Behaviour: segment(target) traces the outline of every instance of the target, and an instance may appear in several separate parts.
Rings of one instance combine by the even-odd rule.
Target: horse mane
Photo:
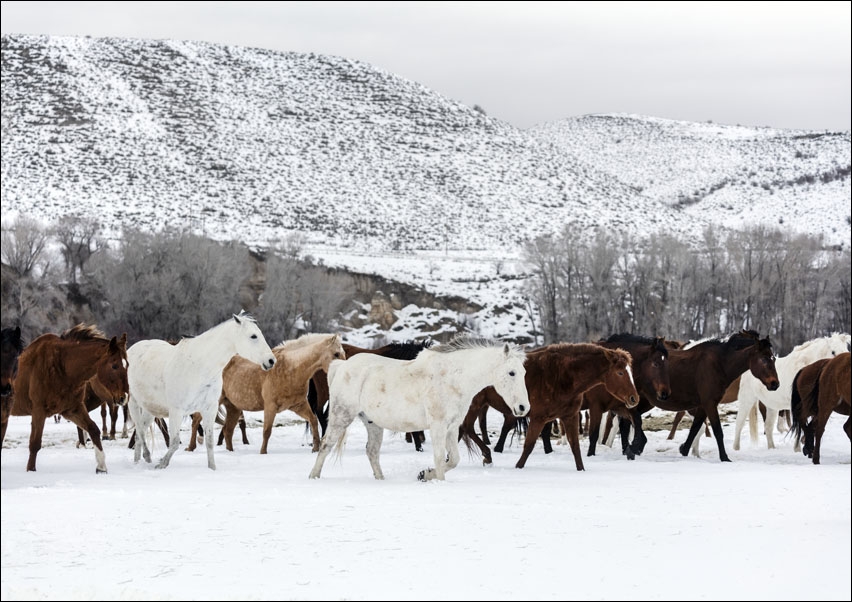
[[[817,337],[813,339],[804,342],[794,347],[791,352],[801,352],[820,342],[826,342],[832,339],[837,338],[846,343],[847,347],[852,341],[852,335],[846,333],[834,332],[832,334],[821,337]]]
[[[632,364],[632,356],[626,351],[620,348],[612,349],[593,343],[554,343],[540,349],[561,352],[569,352],[573,355],[599,355],[604,351],[604,355],[610,358],[620,358],[628,365]]]
[[[649,337],[628,333],[620,333],[611,335],[606,339],[601,339],[601,341],[606,342],[615,343],[619,342],[632,343],[653,345],[656,339]]]
[[[378,348],[383,351],[382,355],[386,357],[394,359],[407,360],[413,359],[420,351],[432,348],[434,342],[430,339],[422,341],[413,341],[393,342]]]
[[[83,341],[99,340],[106,341],[109,340],[104,333],[95,326],[80,323],[61,333],[60,338],[64,340],[84,342]]]
[[[328,340],[337,335],[334,334],[326,333],[306,333],[295,339],[286,340],[273,348],[273,352],[287,350],[293,350],[324,340]]]
[[[749,329],[742,330],[723,337],[707,338],[688,342],[682,349],[688,350],[705,343],[722,345],[726,344],[730,344],[736,349],[743,349],[752,346],[761,339],[757,331]]]
[[[504,344],[508,346],[511,353],[516,353],[522,355],[525,353],[520,346],[513,344],[505,343],[484,337],[480,337],[465,333],[457,335],[449,341],[430,348],[431,351],[435,351],[441,353],[450,353],[463,350],[496,348]]]

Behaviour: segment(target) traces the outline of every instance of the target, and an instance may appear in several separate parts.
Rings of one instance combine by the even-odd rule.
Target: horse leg
[[[548,421],[544,426],[540,435],[543,443],[544,453],[547,454],[552,453],[553,450],[551,440],[552,433],[553,421]]]
[[[155,468],[162,469],[167,468],[173,455],[179,447],[180,443],[180,427],[183,416],[176,411],[169,411],[169,432],[170,442],[166,453],[157,464]]]
[[[86,410],[85,405],[81,403],[80,407],[62,414],[64,417],[74,423],[78,428],[86,430],[89,436],[92,441],[96,458],[96,473],[107,473],[107,468],[105,462],[105,455],[103,449],[101,438],[101,432],[97,424],[91,418]]]
[[[589,411],[589,418],[587,422],[587,426],[589,442],[589,446],[587,452],[587,456],[594,456],[595,454],[597,441],[600,435],[600,427],[602,419],[602,413],[601,409],[597,404],[593,404]]]
[[[334,446],[340,450],[348,428],[354,419],[354,417],[344,410],[337,409],[335,412],[330,412],[327,429],[321,440],[320,447],[314,466],[309,475],[309,478],[314,479],[320,478],[322,469],[326,458]]]
[[[456,447],[455,452],[458,456],[457,440],[452,440],[453,445],[449,446],[448,443],[449,434],[443,426],[439,426],[432,424],[429,429],[432,434],[433,457],[435,464],[434,468],[429,468],[422,471],[418,474],[418,479],[422,481],[426,481],[435,479],[440,480],[444,480],[448,462],[447,452],[452,453],[451,448]],[[437,437],[434,433],[440,433]]]
[[[265,403],[264,406],[263,431],[263,437],[260,454],[267,454],[267,448],[277,411],[277,407],[276,407],[270,403]],[[232,438],[233,432],[233,425],[230,432]],[[234,419],[234,426],[236,422]]]
[[[580,412],[563,415],[562,419],[563,428],[568,439],[575,461],[575,466],[578,471],[585,471],[579,440],[580,433],[579,430]]]
[[[383,480],[384,476],[380,466],[379,457],[380,449],[382,444],[384,429],[366,418],[363,414],[359,415],[366,428],[368,436],[368,440],[366,446],[366,451],[375,479],[379,480]]]
[[[246,427],[246,423],[243,412],[241,410],[240,415],[238,422],[241,432],[242,437],[242,441],[244,445],[249,445],[249,441],[247,437]],[[220,440],[219,444],[221,444],[221,432],[220,435]]]
[[[188,445],[184,450],[191,452],[195,450],[197,445],[197,438],[199,427],[201,423],[202,417],[200,413],[197,412],[192,414],[191,431],[190,441]]]
[[[117,403],[112,402],[109,404],[110,422],[109,440],[116,440],[116,428],[117,424],[119,407]]]
[[[447,454],[446,471],[448,471],[454,468],[459,464],[460,458],[460,452],[457,439],[452,437],[453,429],[448,429],[445,437]]]
[[[312,452],[318,452],[320,444],[319,424],[317,418],[306,399],[301,401],[296,405],[288,408],[309,423],[312,435]]]
[[[138,464],[140,457],[144,457],[145,461],[151,463],[151,457],[145,436],[145,431],[151,424],[154,416],[145,410],[136,402],[131,393],[128,404],[131,417],[134,424],[134,433],[129,443],[133,446],[134,452],[134,462]]]
[[[602,435],[602,440],[603,444],[611,448],[614,442],[615,433],[615,429],[613,427],[615,416],[612,411],[607,412],[607,416],[604,427],[604,431]]]
[[[471,452],[472,450],[471,442],[475,444],[480,451],[483,461],[483,465],[492,465],[492,460],[491,451],[484,442],[484,441],[475,431],[474,425],[479,416],[478,412],[469,410],[459,427],[458,440],[464,439],[466,445]]]
[[[751,422],[751,415],[755,408],[755,400],[746,400],[741,397],[739,400],[739,407],[737,413],[733,446],[734,450],[740,450],[741,435],[747,416]]]
[[[234,451],[232,442],[234,429],[238,420],[240,412],[230,401],[223,393],[220,397],[219,403],[225,406],[226,410],[224,426],[222,428],[222,433],[224,437],[226,449],[229,451]]]
[[[685,411],[678,411],[675,415],[672,424],[667,440],[671,440],[674,439],[677,429],[685,414]]]
[[[107,402],[102,402],[100,408],[101,415],[102,419],[102,426],[101,439],[105,440],[109,439],[109,432],[107,424],[108,406]]]
[[[121,433],[121,438],[128,438],[128,428],[129,410],[126,402],[123,406],[121,406],[123,418],[123,427]]]
[[[641,413],[634,411],[630,412],[631,417],[630,422],[634,432],[631,447],[633,451],[637,456],[642,454],[646,445],[648,440],[645,434],[642,426],[643,422]]]
[[[767,441],[767,445],[769,449],[775,449],[774,438],[774,431],[775,425],[779,420],[779,413],[777,409],[767,406],[766,412],[765,433]]]
[[[693,421],[688,433],[686,441],[678,447],[681,455],[686,456],[688,455],[693,442],[698,435],[704,423],[704,419],[706,415],[705,411],[700,408],[695,410],[693,417]]]
[[[29,445],[29,457],[27,465],[27,471],[36,471],[36,458],[38,453],[41,448],[44,425],[46,420],[46,416],[35,409],[32,413],[31,430]]]
[[[504,422],[501,428],[501,432],[498,438],[498,440],[494,447],[494,452],[501,453],[503,452],[508,433],[517,428],[517,419],[512,415],[504,414]]]
[[[413,435],[415,446],[416,451],[423,452],[423,448],[422,446],[425,441],[425,431],[415,431]]]
[[[534,449],[536,442],[544,428],[549,421],[544,420],[540,418],[531,418],[523,448],[522,454],[516,464],[516,468],[523,468],[527,459]]]
[[[626,456],[628,460],[634,460],[636,455],[629,441],[630,430],[632,425],[629,419],[618,417],[618,428],[622,446],[622,453]]]
[[[487,424],[488,404],[484,404],[480,409],[477,417],[482,441],[486,445],[490,445],[490,439],[487,428]]]
[[[212,434],[215,430],[215,421],[218,405],[215,405],[210,412],[202,413],[202,425],[207,431],[208,435],[204,441],[207,453],[208,464],[208,468],[215,471],[216,469],[214,454],[214,443]]]
[[[86,440],[84,431],[81,428],[77,427],[78,440],[76,446],[78,449],[86,447]]]

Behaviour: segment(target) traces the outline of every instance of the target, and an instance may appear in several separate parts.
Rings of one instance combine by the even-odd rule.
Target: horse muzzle
[[[529,411],[529,405],[520,404],[512,408],[513,413],[516,418],[520,418],[526,416]]]
[[[625,405],[628,409],[633,408],[637,406],[639,402],[639,397],[634,395],[630,395],[628,399],[625,403]]]
[[[776,379],[772,379],[766,386],[766,387],[769,391],[773,391],[777,390],[780,386],[780,382]]]
[[[272,357],[264,361],[261,365],[263,370],[266,371],[270,370],[274,365],[275,363],[275,359],[276,358]]]

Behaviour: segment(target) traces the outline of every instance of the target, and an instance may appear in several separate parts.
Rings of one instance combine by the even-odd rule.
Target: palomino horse
[[[580,471],[585,470],[579,444],[579,415],[583,394],[595,387],[601,385],[622,403],[630,407],[635,406],[640,400],[633,379],[630,354],[620,349],[608,349],[599,345],[584,343],[557,343],[527,352],[527,373],[526,384],[530,397],[529,426],[522,453],[515,466],[522,469],[545,425],[557,418],[561,419],[574,457],[576,469]]]
[[[374,349],[369,349],[347,344],[342,345],[347,358],[360,353],[371,353],[398,360],[412,360],[424,349],[429,348],[432,344],[432,340],[418,341],[393,342]],[[325,407],[329,397],[327,371],[318,371],[311,380],[308,396],[308,399],[312,409],[317,416],[324,436],[327,427],[328,413],[329,408]],[[417,451],[423,451],[422,444],[425,440],[425,434],[421,431],[405,434],[410,437]]]
[[[655,406],[670,411],[689,410],[694,417],[687,439],[679,448],[680,453],[686,457],[705,419],[709,418],[719,451],[720,461],[729,461],[724,445],[724,437],[718,411],[718,405],[726,390],[737,377],[748,369],[770,390],[776,390],[779,386],[771,344],[768,338],[760,339],[759,334],[752,330],[743,330],[724,339],[712,339],[691,343],[682,349],[670,349],[669,354],[669,371],[672,395],[666,400],[653,400],[643,395],[639,405],[631,410],[631,420],[619,419],[623,450],[626,455],[629,446],[635,455],[641,454],[647,441],[643,431],[641,415]],[[633,444],[627,442],[631,423],[635,431]]]
[[[748,372],[741,376],[738,398],[738,408],[733,446],[735,450],[740,450],[740,437],[747,416],[751,414],[754,407],[761,401],[766,407],[765,432],[768,448],[774,448],[773,430],[780,410],[790,410],[793,378],[802,368],[820,359],[829,359],[847,352],[852,341],[852,335],[844,333],[833,333],[832,335],[813,339],[796,346],[787,356],[776,358],[776,368],[780,385],[777,390],[769,391]],[[753,442],[757,441],[758,435],[757,420],[750,420],[750,435]]]
[[[530,408],[525,381],[525,353],[521,347],[460,335],[449,342],[421,351],[414,360],[402,361],[367,353],[358,354],[343,361],[333,361],[328,374],[330,393],[330,410],[329,425],[310,477],[319,479],[326,457],[333,447],[341,449],[348,427],[357,416],[362,420],[368,432],[367,453],[375,479],[384,479],[379,460],[384,428],[399,432],[430,430],[435,467],[419,472],[419,480],[444,479],[446,471],[456,467],[460,459],[458,441],[459,428],[474,395],[486,387],[492,386],[513,409],[516,416],[524,416]]]
[[[239,356],[233,356],[223,370],[223,386],[219,402],[226,407],[226,416],[223,430],[227,449],[233,452],[233,432],[242,411],[263,411],[263,441],[259,451],[265,455],[276,415],[288,409],[309,421],[313,439],[312,451],[319,451],[320,440],[318,421],[307,400],[308,384],[312,376],[319,370],[327,371],[332,360],[346,358],[339,334],[307,334],[297,339],[285,342],[273,349],[276,361],[272,369],[264,372],[259,366]]]
[[[128,353],[131,365],[128,374],[130,385],[130,411],[137,433],[134,449],[134,461],[138,462],[141,454],[147,463],[152,461],[144,434],[151,425],[155,417],[169,417],[169,448],[156,467],[165,468],[180,445],[180,428],[183,417],[200,411],[205,432],[212,434],[222,388],[222,369],[236,353],[259,364],[266,370],[274,367],[275,358],[254,319],[242,312],[193,338],[184,338],[174,346],[163,340],[155,339],[139,341],[129,348]],[[205,438],[209,468],[215,470],[212,435]]]
[[[852,356],[848,351],[829,359],[822,359],[801,369],[794,378],[791,396],[792,431],[795,435],[797,444],[801,439],[802,433],[805,432],[806,444],[803,449],[805,455],[812,458],[813,464],[820,464],[820,451],[821,441],[829,418],[833,411],[849,417],[852,409]],[[852,441],[852,418],[847,418],[843,427],[848,438]],[[812,422],[808,423],[809,418],[813,418]]]
[[[66,331],[62,335],[46,334],[40,336],[25,348],[19,359],[18,373],[13,383],[12,415],[20,416],[31,415],[32,419],[27,470],[36,471],[36,456],[40,450],[45,420],[48,416],[59,414],[88,432],[94,446],[96,461],[96,473],[106,473],[107,469],[98,426],[90,417],[86,404],[87,387],[95,387],[98,394],[119,404],[124,404],[128,390],[128,356],[126,348],[126,334],[108,339],[95,327],[80,324]]]
[[[651,338],[623,333],[610,336],[605,340],[600,340],[596,344],[612,349],[619,348],[628,352],[632,359],[633,373],[637,391],[648,398],[663,401],[667,400],[671,392],[669,373],[669,349],[663,337]],[[594,456],[599,435],[602,418],[605,412],[612,411],[625,417],[629,417],[626,407],[622,402],[607,392],[606,388],[598,386],[585,392],[582,407],[589,408],[589,444],[587,455]],[[628,459],[635,458],[628,452]]]
[[[0,403],[2,403],[2,414],[0,422],[2,429],[0,436],[0,444],[4,441],[12,402],[12,383],[17,373],[18,367],[18,359],[24,348],[20,327],[8,328],[3,328],[0,334]]]

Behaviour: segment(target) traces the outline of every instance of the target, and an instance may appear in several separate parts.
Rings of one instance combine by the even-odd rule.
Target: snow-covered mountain
[[[308,252],[332,265],[370,271],[487,305],[496,297],[502,305],[522,308],[518,246],[537,235],[559,231],[569,222],[591,232],[596,226],[645,234],[664,230],[689,240],[710,224],[729,228],[758,223],[824,234],[828,243],[850,245],[850,133],[797,131],[678,122],[633,115],[591,115],[520,130],[403,78],[346,58],[170,40],[6,35],[2,37],[2,208],[5,217],[19,212],[51,222],[73,213],[94,217],[116,236],[124,225],[153,230],[169,226],[192,229],[218,239],[237,239],[260,248],[295,231],[306,236]]]

